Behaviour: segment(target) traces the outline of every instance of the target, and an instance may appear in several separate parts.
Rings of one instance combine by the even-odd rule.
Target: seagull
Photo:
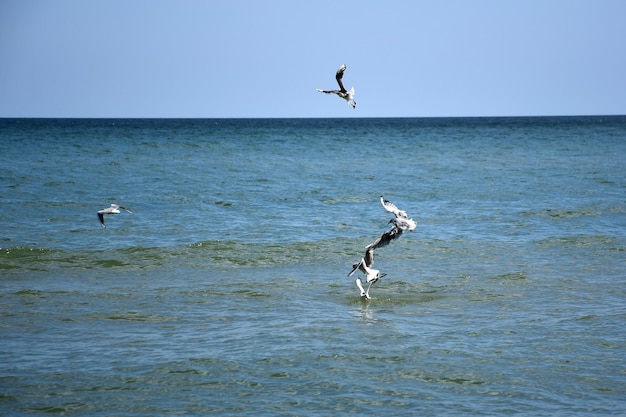
[[[356,279],[356,284],[361,291],[360,296],[365,299],[370,299],[369,290],[373,284],[386,275],[386,273],[382,273],[378,270],[371,268],[374,260],[374,247],[371,245],[367,245],[364,257],[357,263],[353,265],[353,269],[347,276],[351,276],[355,273],[357,269],[364,273],[365,275],[366,282],[369,283],[367,290],[363,290],[362,282],[360,277]]]
[[[316,89],[316,91],[327,94],[335,94],[342,98],[346,101],[348,106],[355,108],[356,106],[356,102],[354,99],[355,92],[353,86],[349,91],[345,89],[342,80],[343,74],[347,67],[344,63],[337,71],[336,75],[336,79],[340,89],[338,90],[328,90]]]
[[[394,224],[390,229],[384,232],[373,242],[366,247],[367,250],[372,250],[384,247],[388,245],[394,240],[398,238],[403,234],[403,230],[398,224]],[[393,222],[393,218],[390,222]]]
[[[98,211],[97,213],[99,221],[103,228],[105,228],[104,217],[105,214],[119,214],[121,209],[125,210],[127,212],[132,213],[132,211],[116,204],[111,204],[111,206],[107,208]]]
[[[388,223],[394,223],[395,226],[399,227],[402,231],[407,229],[411,232],[413,232],[416,226],[416,222],[408,216],[407,212],[403,210],[399,210],[391,201],[385,200],[381,194],[380,200],[383,207],[388,211],[394,214],[395,218],[391,219]]]

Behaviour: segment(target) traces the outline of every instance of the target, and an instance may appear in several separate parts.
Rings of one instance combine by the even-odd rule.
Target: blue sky
[[[626,114],[626,0],[491,0],[393,1],[195,0],[173,1],[145,0],[0,0],[0,117],[415,117]],[[334,71],[344,62],[348,68],[343,78],[347,88],[355,87],[358,106],[354,111],[337,97],[316,93],[315,88],[335,89]]]

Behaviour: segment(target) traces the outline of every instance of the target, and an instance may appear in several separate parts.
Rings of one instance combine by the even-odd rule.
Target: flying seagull
[[[103,228],[105,228],[104,217],[105,214],[119,214],[121,209],[125,210],[127,212],[132,213],[132,211],[116,204],[111,204],[111,206],[107,208],[98,211],[97,213],[99,221]]]
[[[353,269],[347,276],[351,276],[355,273],[357,269],[364,273],[366,281],[369,284],[367,290],[363,288],[361,279],[359,276],[356,280],[356,284],[360,290],[361,297],[365,299],[370,299],[369,290],[373,284],[386,275],[378,270],[371,268],[374,260],[374,247],[368,244],[364,257],[357,263],[353,265]]]
[[[373,242],[365,248],[369,250],[372,250],[384,247],[388,245],[394,240],[398,238],[403,234],[403,230],[398,224],[394,224],[390,229],[384,232]],[[393,222],[393,218],[389,223]]]
[[[346,65],[344,63],[337,71],[336,75],[336,79],[340,89],[338,90],[328,90],[316,89],[316,91],[327,94],[335,94],[346,101],[348,106],[355,108],[356,106],[356,102],[354,99],[355,92],[353,86],[349,91],[345,89],[342,80],[343,74],[346,69]]]
[[[387,246],[393,241],[397,239],[402,235],[403,231],[407,229],[412,232],[416,226],[416,222],[412,219],[409,218],[406,212],[397,208],[392,202],[385,200],[382,195],[380,198],[381,203],[385,209],[393,213],[396,217],[392,218],[388,223],[393,223],[393,226],[388,230],[382,233],[376,240],[366,247],[366,249],[371,250]]]
[[[407,229],[411,232],[413,232],[416,226],[416,223],[413,219],[409,218],[407,212],[403,210],[399,210],[391,201],[385,200],[381,194],[380,200],[383,207],[388,211],[394,214],[395,217],[388,222],[390,223],[394,223],[395,226],[399,227],[402,231]]]
[[[369,293],[370,287],[386,274],[372,268],[374,260],[374,250],[388,245],[392,241],[398,238],[402,233],[402,229],[398,226],[395,223],[390,230],[384,232],[372,243],[366,246],[366,251],[364,256],[359,263],[353,265],[353,270],[347,275],[349,276],[353,275],[357,269],[365,274],[366,282],[369,283],[367,290],[363,289],[361,278],[356,278],[356,284],[360,291],[360,294],[363,299],[370,299]]]

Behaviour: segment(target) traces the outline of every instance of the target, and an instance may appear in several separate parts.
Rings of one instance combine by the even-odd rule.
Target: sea
[[[229,119],[0,119],[0,415],[5,416],[429,416],[626,416],[626,116],[569,117]],[[375,252],[375,268],[387,274],[370,288],[371,300],[363,300],[349,272],[371,242],[388,229],[392,215],[381,206],[382,195],[416,220],[417,228]],[[116,203],[132,211],[106,215],[103,228],[95,212]]]

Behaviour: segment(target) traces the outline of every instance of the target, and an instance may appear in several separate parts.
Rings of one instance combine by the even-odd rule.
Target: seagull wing
[[[340,88],[341,93],[347,93],[347,91],[344,86],[342,82],[342,80],[343,74],[346,69],[346,65],[344,63],[337,71],[336,75],[336,79],[338,84]]]
[[[372,243],[365,248],[372,250],[383,247],[387,246],[392,241],[400,237],[403,232],[402,228],[395,225],[389,230],[384,232]]]
[[[316,91],[327,94],[338,94],[342,92],[339,90],[328,90],[316,89]]]
[[[363,257],[359,262],[353,265],[353,269],[351,271],[348,275],[348,276],[352,276],[356,271],[357,269],[361,269],[362,266],[364,262],[364,261]]]
[[[368,268],[372,266],[374,261],[374,248],[367,248],[363,260],[365,264]]]
[[[406,211],[400,210],[390,201],[389,200],[385,200],[383,196],[381,196],[380,199],[382,206],[388,211],[392,213],[397,217],[409,218],[408,217]]]
[[[104,221],[104,213],[102,213],[103,210],[97,212],[97,215],[101,225],[103,226],[101,227],[106,227]]]

